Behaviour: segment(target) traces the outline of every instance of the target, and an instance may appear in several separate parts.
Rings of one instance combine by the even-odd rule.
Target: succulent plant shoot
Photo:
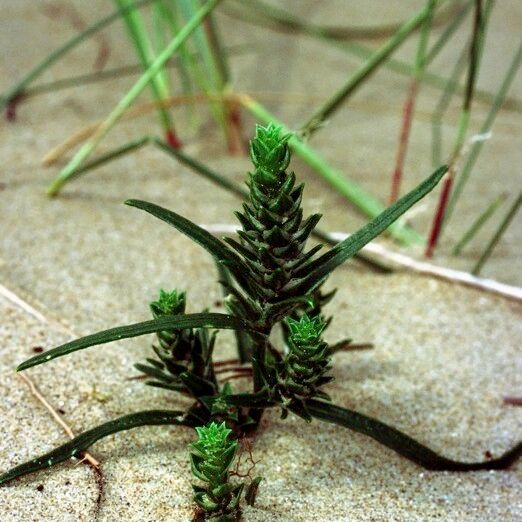
[[[294,414],[308,421],[325,421],[363,433],[427,469],[457,471],[506,468],[521,455],[522,447],[520,443],[499,457],[482,462],[464,463],[442,456],[403,433],[375,419],[331,403],[326,386],[331,380],[331,349],[323,336],[330,322],[323,316],[322,308],[334,294],[322,292],[322,287],[330,274],[388,227],[400,216],[435,187],[448,169],[442,167],[372,221],[320,256],[318,245],[307,249],[307,240],[321,217],[317,214],[305,217],[302,208],[304,185],[297,183],[296,175],[288,170],[290,162],[289,136],[282,133],[279,127],[270,124],[266,127],[258,126],[250,148],[253,170],[248,176],[249,197],[236,215],[240,224],[239,238],[218,239],[202,228],[174,212],[145,201],[129,200],[128,205],[144,210],[175,228],[199,244],[214,258],[219,269],[219,281],[226,293],[225,304],[228,313],[186,313],[186,293],[181,291],[163,292],[150,306],[153,320],[113,328],[72,341],[31,358],[17,368],[21,371],[79,350],[126,338],[156,333],[152,356],[135,366],[149,379],[147,383],[192,398],[192,404],[186,411],[148,410],[125,416],[88,431],[47,454],[11,469],[0,477],[0,484],[79,455],[103,436],[144,425],[178,424],[196,430],[198,440],[190,445],[191,470],[198,481],[194,486],[194,500],[198,507],[196,520],[232,521],[240,519],[242,495],[249,504],[254,503],[259,477],[247,485],[243,482],[231,480],[231,470],[240,439],[245,433],[255,431],[266,409],[278,407],[283,417]],[[235,393],[230,384],[222,382],[214,360],[214,348],[221,328],[237,331],[237,349],[243,375],[251,378],[251,392]],[[279,347],[270,334],[276,325],[282,326],[283,336]]]

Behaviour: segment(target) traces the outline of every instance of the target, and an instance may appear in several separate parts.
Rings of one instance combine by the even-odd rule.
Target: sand
[[[150,149],[123,159],[67,187],[62,197],[50,202],[42,192],[55,171],[41,169],[38,158],[74,130],[106,114],[132,79],[122,79],[105,85],[41,96],[20,107],[16,124],[0,123],[0,147],[3,163],[0,191],[0,283],[40,312],[40,319],[0,296],[0,471],[67,441],[67,437],[12,369],[34,353],[33,347],[49,348],[80,334],[147,319],[147,304],[161,288],[181,287],[189,290],[189,311],[222,310],[212,262],[201,249],[165,225],[120,203],[133,196],[167,206],[199,223],[230,223],[237,200]],[[340,288],[328,311],[337,315],[326,337],[333,342],[346,336],[376,344],[373,351],[335,355],[335,381],[327,388],[336,403],[372,415],[400,429],[447,456],[465,460],[483,460],[485,451],[497,456],[521,438],[521,409],[502,404],[502,396],[520,394],[521,306],[469,289],[406,274],[377,275],[352,263],[332,276],[329,286]],[[267,414],[253,446],[257,473],[263,476],[256,507],[245,510],[245,521],[443,520],[448,521],[520,520],[520,463],[508,471],[459,474],[427,472],[367,438],[338,427],[291,418],[282,421],[275,410]],[[187,428],[148,427],[110,437],[93,446],[92,453],[101,463],[104,482],[102,503],[91,468],[71,461],[0,488],[0,519],[8,521],[115,521],[190,521],[192,506],[187,446],[195,435]],[[144,409],[186,407],[187,401],[127,379],[136,374],[131,365],[149,355],[150,336],[88,350],[26,372],[76,433],[118,416]],[[382,71],[312,142],[333,163],[385,200],[406,79]],[[256,42],[256,52],[233,59],[237,88],[250,92],[283,91],[323,95],[339,86],[358,61],[321,44],[265,33],[222,17],[231,43]],[[503,111],[462,202],[462,218],[454,221],[436,262],[469,269],[491,230],[489,226],[461,260],[443,254],[481,206],[507,187],[517,186],[519,155],[516,141],[521,121],[517,112]],[[51,20],[37,3],[9,0],[2,3],[0,75],[1,90],[72,33],[67,19]],[[516,43],[521,6],[515,1],[500,4],[489,28],[494,45],[486,49],[480,87],[494,89]],[[293,168],[307,183],[306,210],[324,212],[323,229],[350,231],[365,220],[353,212],[298,160]],[[436,101],[436,89],[422,90],[404,186],[411,186],[429,172],[429,112]],[[188,151],[242,181],[248,160],[225,156],[221,139],[208,124],[199,135],[190,129],[183,135]],[[519,216],[483,272],[509,284],[522,284],[518,257],[522,238]],[[97,46],[88,43],[44,76],[47,80],[81,72],[91,66]],[[157,128],[153,116],[117,127],[102,150]],[[293,126],[304,120],[311,107],[294,99],[289,103],[271,101],[270,107]],[[119,28],[109,34],[112,66],[132,62]],[[414,223],[425,230],[436,202],[435,193],[418,207]],[[378,7],[389,22],[409,15],[395,3],[380,1]],[[74,2],[86,20],[92,20],[108,7],[99,0],[86,5]],[[338,24],[366,23],[362,9],[341,20],[339,2],[330,2]],[[220,357],[233,354],[230,334],[221,334]],[[287,3],[311,17],[313,2],[301,0]],[[487,110],[479,103],[472,123],[476,131]],[[459,107],[455,104],[445,127],[448,138]],[[447,73],[448,53],[437,61],[435,70]],[[410,57],[416,45],[410,42],[398,54]],[[327,23],[327,13],[314,13],[314,20]],[[185,130],[185,112],[178,112],[179,127]],[[520,82],[512,90],[512,95],[522,97]]]

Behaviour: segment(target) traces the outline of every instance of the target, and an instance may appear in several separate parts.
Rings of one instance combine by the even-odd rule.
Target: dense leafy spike
[[[318,419],[345,427],[364,434],[372,438],[408,459],[429,470],[446,471],[465,471],[495,469],[504,469],[508,467],[522,455],[522,443],[520,443],[499,457],[488,461],[468,463],[456,461],[442,456],[398,430],[380,421],[357,412],[317,400],[311,399],[305,402],[307,409],[312,416]]]
[[[313,290],[336,268],[352,257],[368,243],[380,234],[404,213],[433,189],[448,170],[448,166],[442,166],[423,182],[366,225],[317,259],[313,263],[313,269],[304,279],[296,283],[294,281],[290,282],[287,290],[295,295],[299,295]]]
[[[82,433],[73,439],[57,448],[37,458],[20,465],[0,476],[0,485],[21,476],[41,470],[72,458],[81,456],[82,452],[104,437],[123,431],[142,426],[151,425],[181,425],[192,426],[193,424],[181,411],[161,410],[150,410],[123,416]]]
[[[213,313],[197,313],[178,316],[167,316],[152,320],[109,329],[74,340],[31,358],[19,365],[16,371],[21,371],[82,349],[114,341],[172,329],[196,328],[201,327],[223,329],[240,329],[247,330],[251,327],[242,319],[225,314]]]
[[[190,445],[191,453],[191,468],[194,476],[203,482],[206,486],[193,485],[195,493],[194,500],[206,513],[213,520],[234,521],[240,519],[239,501],[245,484],[235,485],[229,482],[229,470],[235,457],[238,446],[237,440],[231,439],[232,430],[228,428],[225,422],[218,424],[212,421],[206,426],[195,428],[199,439]]]

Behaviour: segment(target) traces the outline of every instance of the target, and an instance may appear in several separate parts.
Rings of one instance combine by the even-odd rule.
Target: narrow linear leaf
[[[21,371],[71,353],[93,346],[119,340],[167,330],[193,328],[201,327],[223,329],[249,329],[248,324],[241,319],[229,315],[216,313],[198,313],[174,316],[166,316],[143,322],[113,328],[95,333],[64,344],[27,360],[18,366],[17,371]]]
[[[268,395],[265,391],[263,391],[256,393],[244,393],[228,395],[224,396],[226,403],[233,406],[243,407],[260,408],[267,408],[276,405],[274,401],[270,399]]]
[[[152,203],[140,200],[131,199],[124,202],[125,204],[145,211],[172,226],[196,242],[206,250],[219,261],[238,261],[238,259],[232,251],[218,239],[201,227],[180,215],[174,212]]]
[[[182,411],[160,410],[150,410],[123,416],[117,419],[110,421],[83,433],[68,442],[53,450],[35,459],[29,461],[14,468],[0,476],[0,484],[8,482],[18,477],[44,469],[72,458],[80,456],[82,452],[101,439],[115,433],[146,425],[193,425],[183,418],[184,414]]]
[[[313,288],[337,267],[353,256],[368,243],[380,234],[411,207],[434,188],[448,170],[448,166],[442,166],[423,182],[388,208],[373,220],[316,260],[313,264],[313,271],[294,287],[293,291],[298,295],[307,292]]]
[[[448,471],[465,471],[495,469],[505,469],[522,455],[522,443],[519,443],[499,457],[488,461],[468,463],[453,460],[442,456],[407,435],[392,427],[387,425],[380,421],[357,412],[317,400],[310,399],[306,401],[307,409],[312,416],[318,419],[345,427],[366,435],[372,438],[406,458],[429,470]]]
[[[145,211],[172,226],[200,245],[208,252],[219,262],[225,262],[229,270],[238,282],[243,286],[248,288],[248,281],[244,276],[247,270],[240,258],[221,241],[205,230],[189,220],[174,212],[152,203],[140,200],[126,200],[125,204]]]

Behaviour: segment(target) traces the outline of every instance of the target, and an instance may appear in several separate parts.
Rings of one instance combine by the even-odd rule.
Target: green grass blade
[[[472,271],[472,275],[478,275],[492,253],[504,233],[520,208],[522,201],[522,191],[504,218],[485,249],[479,260]]]
[[[383,45],[372,54],[365,63],[358,68],[350,77],[343,87],[339,90],[321,107],[317,110],[301,128],[301,131],[304,136],[310,135],[316,131],[328,117],[330,117],[370,76],[379,67],[425,20],[431,16],[432,10],[440,5],[445,0],[435,0],[434,5],[428,4],[414,16],[400,27],[398,31]]]
[[[14,98],[19,95],[23,94],[24,89],[34,80],[38,77],[48,68],[75,47],[93,34],[101,30],[112,23],[125,14],[157,0],[142,0],[135,2],[124,9],[120,9],[101,19],[88,27],[83,31],[73,37],[60,47],[56,49],[50,54],[40,63],[26,74],[22,79],[0,97],[0,111]]]
[[[50,467],[74,457],[81,457],[82,452],[87,449],[99,440],[113,434],[142,426],[153,425],[191,425],[183,419],[184,412],[180,411],[162,410],[149,410],[123,416],[84,432],[68,442],[49,452],[37,458],[17,466],[0,476],[0,485],[16,478]]]
[[[442,166],[423,182],[388,208],[373,220],[356,232],[310,264],[309,275],[291,289],[296,295],[301,295],[310,291],[336,268],[352,257],[368,243],[384,231],[400,216],[431,191],[439,182],[447,171],[447,166]]]
[[[72,173],[69,178],[69,182],[80,177],[90,171],[100,167],[111,161],[112,161],[129,153],[139,149],[152,141],[150,137],[146,136],[146,137],[130,142],[99,157],[90,162],[87,163],[82,167]],[[165,144],[166,148],[170,146]]]
[[[384,211],[385,207],[375,198],[366,192],[358,185],[346,177],[339,171],[331,166],[314,150],[295,136],[292,136],[289,141],[289,145],[295,153],[313,169],[317,172],[355,207],[368,217],[374,218]],[[407,245],[424,243],[424,238],[400,220],[391,225],[388,230],[391,237]],[[282,127],[282,133],[292,133],[289,129],[264,107],[250,97],[243,97],[240,102],[260,120],[267,124],[271,122]]]
[[[374,52],[371,48],[353,41],[340,41],[336,38],[326,38],[324,34],[320,34],[312,27],[304,22],[293,17],[289,18],[289,14],[278,8],[278,15],[276,20],[272,15],[272,20],[278,23],[265,24],[261,18],[246,17],[243,12],[231,12],[229,8],[225,12],[255,25],[263,25],[272,29],[281,24],[293,33],[297,32],[321,39],[330,44],[361,59],[367,60]],[[470,0],[458,13],[433,45],[428,53],[426,64],[429,64],[433,60],[448,41],[451,35],[458,29],[475,0]],[[385,68],[402,75],[411,76],[414,72],[414,66],[403,61],[390,57],[382,64]],[[438,89],[444,89],[449,79],[426,70],[422,81]],[[518,99],[506,97],[503,107],[522,112],[522,103]],[[487,91],[476,89],[475,94],[476,99],[489,104],[493,99],[493,95]],[[460,96],[465,92],[465,87],[457,83],[451,83]]]
[[[17,371],[22,371],[34,366],[44,363],[80,350],[118,340],[174,329],[198,328],[203,327],[221,329],[248,329],[247,323],[240,319],[229,315],[216,313],[197,313],[174,316],[166,316],[151,320],[113,328],[95,333],[64,344],[28,359],[17,367]]]
[[[100,142],[118,121],[128,108],[145,88],[153,77],[161,70],[172,55],[183,43],[201,23],[204,19],[222,0],[209,0],[198,12],[177,34],[169,44],[158,56],[146,71],[120,101],[109,115],[103,122],[94,137],[88,142],[82,146],[72,159],[60,173],[50,186],[47,192],[52,196],[56,194],[74,171],[78,169]]]
[[[152,143],[161,150],[196,172],[210,180],[219,186],[237,195],[242,199],[246,199],[248,196],[248,191],[241,186],[229,180],[224,176],[214,171],[192,157],[178,150],[174,150],[161,140],[157,138],[153,138]]]
[[[432,138],[432,166],[440,164],[442,160],[442,134],[441,127],[443,115],[446,111],[458,85],[458,81],[464,70],[466,63],[468,43],[466,43],[463,50],[455,64],[450,76],[444,88],[431,118]]]
[[[475,236],[482,227],[493,215],[496,211],[506,199],[507,195],[504,193],[499,196],[482,212],[480,214],[463,236],[457,243],[454,248],[452,254],[456,256],[460,254],[462,250]]]
[[[516,53],[509,67],[482,126],[479,133],[484,134],[488,133],[491,129],[498,113],[501,108],[522,61],[522,44],[520,44]],[[446,212],[446,222],[448,222],[454,211],[459,198],[467,182],[484,144],[484,141],[476,141],[473,145],[460,174],[456,181],[455,187]]]
[[[508,467],[518,459],[522,453],[522,443],[519,443],[500,457],[481,462],[466,463],[449,459],[438,454],[409,436],[390,426],[380,421],[357,412],[317,400],[310,399],[306,401],[306,406],[310,414],[317,419],[351,429],[370,437],[404,457],[429,470],[446,471],[467,471],[493,469],[504,469]]]
[[[131,40],[135,48],[143,68],[145,71],[153,62],[155,58],[151,43],[142,17],[140,13],[135,11],[127,11],[123,17]],[[156,101],[160,103],[169,96],[169,90],[164,68],[161,68],[156,75],[151,78],[150,85],[153,97]],[[159,106],[158,111],[163,127],[166,132],[172,130],[172,123],[170,115],[167,109]],[[113,0],[114,3],[122,10],[128,7],[132,0]],[[155,13],[157,6],[153,6]]]

